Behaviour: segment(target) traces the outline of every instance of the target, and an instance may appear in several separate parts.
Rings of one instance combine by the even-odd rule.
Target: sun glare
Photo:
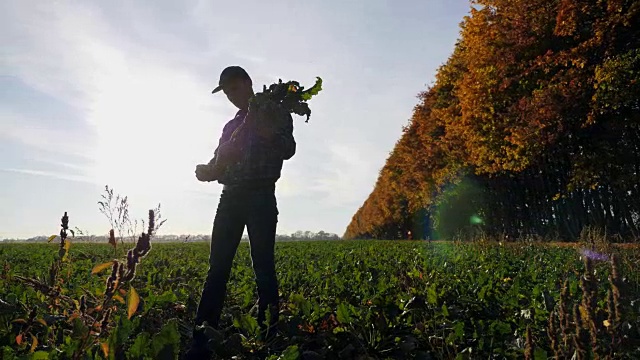
[[[178,190],[193,185],[193,170],[196,164],[207,160],[217,139],[214,133],[215,128],[222,125],[211,120],[213,100],[198,82],[178,70],[136,59],[129,59],[114,49],[95,45],[91,51],[103,67],[93,73],[94,88],[90,101],[87,120],[95,127],[96,142],[91,150],[94,162],[91,176],[97,181],[110,184],[127,194],[150,195],[169,190]]]

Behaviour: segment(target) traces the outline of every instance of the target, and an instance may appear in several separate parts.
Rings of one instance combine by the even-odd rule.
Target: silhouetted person
[[[251,78],[243,68],[232,66],[223,70],[220,76],[219,85],[213,92],[223,91],[229,100],[239,109],[234,118],[225,125],[217,148],[210,163],[196,166],[196,177],[201,181],[217,181],[224,185],[214,219],[208,272],[195,320],[196,327],[206,321],[211,326],[217,329],[226,293],[226,286],[236,251],[246,225],[249,234],[251,257],[258,290],[258,319],[263,335],[273,334],[278,318],[278,287],[274,259],[274,247],[278,212],[275,194],[275,185],[281,174],[282,162],[295,155],[296,145],[293,135],[293,123],[291,115],[282,109],[267,113],[263,111],[257,113],[249,107],[249,100],[254,95]],[[210,357],[206,348],[206,336],[194,329],[194,341],[186,356],[193,359]],[[268,311],[271,321],[265,326]],[[237,134],[231,137],[235,130],[240,128]]]

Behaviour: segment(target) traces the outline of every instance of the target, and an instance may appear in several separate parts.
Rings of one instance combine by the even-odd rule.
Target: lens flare
[[[462,177],[461,180],[443,187],[437,196],[435,204],[429,210],[429,215],[432,220],[432,231],[435,239],[450,240],[458,236],[470,236],[478,232],[479,227],[486,223],[481,211],[484,203],[484,190],[482,186],[469,177]]]
[[[596,252],[592,250],[581,248],[579,252],[580,252],[581,255],[593,260],[604,261],[609,261],[609,259],[608,255]]]
[[[475,225],[479,225],[483,223],[483,221],[478,215],[474,214],[469,219],[470,224]]]

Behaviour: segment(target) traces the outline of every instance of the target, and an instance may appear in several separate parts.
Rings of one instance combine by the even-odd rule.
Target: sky
[[[418,103],[417,95],[433,83],[435,73],[451,53],[459,34],[459,24],[468,12],[470,3],[460,0],[338,0],[222,1],[215,0],[65,1],[6,0],[0,4],[0,239],[58,234],[62,213],[68,211],[71,229],[76,227],[95,235],[105,235],[111,226],[97,206],[106,184],[117,193],[128,196],[131,218],[144,218],[148,210],[161,203],[164,234],[209,234],[222,186],[216,182],[198,182],[194,176],[195,165],[210,161],[223,127],[236,111],[223,94],[211,95],[223,67],[239,64],[251,74],[256,92],[279,79],[299,81],[308,88],[319,75],[323,80],[323,91],[309,103],[313,115],[308,123],[294,114],[295,156],[284,164],[276,192],[280,212],[277,233],[289,234],[298,230],[325,231],[342,235],[351,218],[372,190],[380,170]]]

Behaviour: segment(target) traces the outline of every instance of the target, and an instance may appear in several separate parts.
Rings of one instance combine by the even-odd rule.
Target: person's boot
[[[184,353],[182,360],[208,360],[212,358],[213,352],[208,346],[209,338],[205,332],[205,327],[201,326],[195,326],[193,333],[193,337],[190,348]]]

